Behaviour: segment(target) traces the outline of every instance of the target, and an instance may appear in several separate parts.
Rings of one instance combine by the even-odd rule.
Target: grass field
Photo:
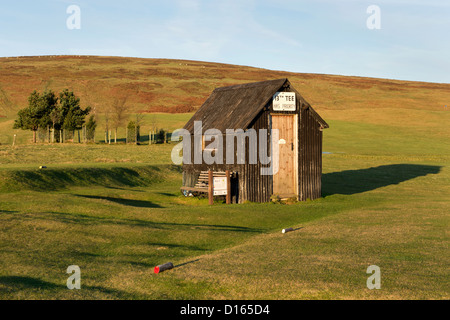
[[[171,145],[39,144],[27,144],[30,132],[10,131],[12,116],[0,119],[0,291],[0,299],[449,299],[449,285],[450,139],[450,112],[442,106],[450,100],[449,85],[406,83],[377,79],[372,80],[327,76],[306,80],[307,75],[294,75],[300,85],[293,84],[313,105],[331,127],[324,131],[323,180],[323,198],[289,205],[248,203],[228,206],[219,201],[209,207],[206,199],[186,198],[180,194],[181,177],[180,168],[170,164]],[[160,114],[158,120],[161,125],[170,128],[180,127],[192,114]],[[66,286],[68,265],[78,265],[81,269],[81,290],[69,290]],[[368,290],[366,268],[375,264],[381,269],[381,290]],[[156,275],[152,267],[169,261],[174,263],[175,269]],[[20,135],[19,142],[13,149],[10,138],[13,133]],[[280,230],[291,226],[295,231],[283,235]],[[242,77],[242,82],[256,80],[256,70],[252,77]],[[224,66],[224,70],[239,72],[230,66]],[[369,83],[379,83],[371,88],[365,88]]]

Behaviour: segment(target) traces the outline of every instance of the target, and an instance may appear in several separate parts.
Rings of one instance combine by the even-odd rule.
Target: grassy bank
[[[169,165],[152,166],[138,165],[124,167],[122,166],[104,164],[102,165],[81,167],[77,166],[69,167],[14,170],[15,169],[4,170],[0,170],[0,192],[17,192],[29,190],[39,191],[43,192],[61,190],[76,187],[90,187],[94,186],[99,187],[138,187],[149,186],[157,182],[172,178],[176,175],[179,176],[182,168]]]

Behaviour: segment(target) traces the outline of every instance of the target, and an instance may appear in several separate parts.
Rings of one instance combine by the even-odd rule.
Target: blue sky
[[[450,83],[450,0],[319,0],[313,1],[291,0],[229,0],[215,1],[187,0],[145,1],[65,0],[19,1],[7,0],[0,3],[0,56],[59,55],[96,55],[186,59],[237,64],[284,71],[350,75],[395,79]],[[78,5],[81,11],[81,29],[69,30],[65,24],[70,15],[65,12],[70,5]],[[371,4],[380,7],[380,29],[369,29],[365,23],[371,14],[366,11]]]

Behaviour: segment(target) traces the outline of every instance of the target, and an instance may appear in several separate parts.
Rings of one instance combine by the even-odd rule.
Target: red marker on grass
[[[172,269],[174,267],[172,263],[170,262],[160,265],[156,266],[154,269],[154,273],[156,274],[162,272],[166,270]]]

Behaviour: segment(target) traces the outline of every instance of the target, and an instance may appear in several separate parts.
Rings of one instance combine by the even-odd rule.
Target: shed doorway
[[[273,177],[273,194],[278,195],[282,198],[297,197],[298,181],[298,169],[297,165],[298,161],[298,148],[297,115],[291,114],[271,114],[272,129],[278,129],[279,133],[279,138],[278,145],[279,149],[278,168],[278,172]]]

